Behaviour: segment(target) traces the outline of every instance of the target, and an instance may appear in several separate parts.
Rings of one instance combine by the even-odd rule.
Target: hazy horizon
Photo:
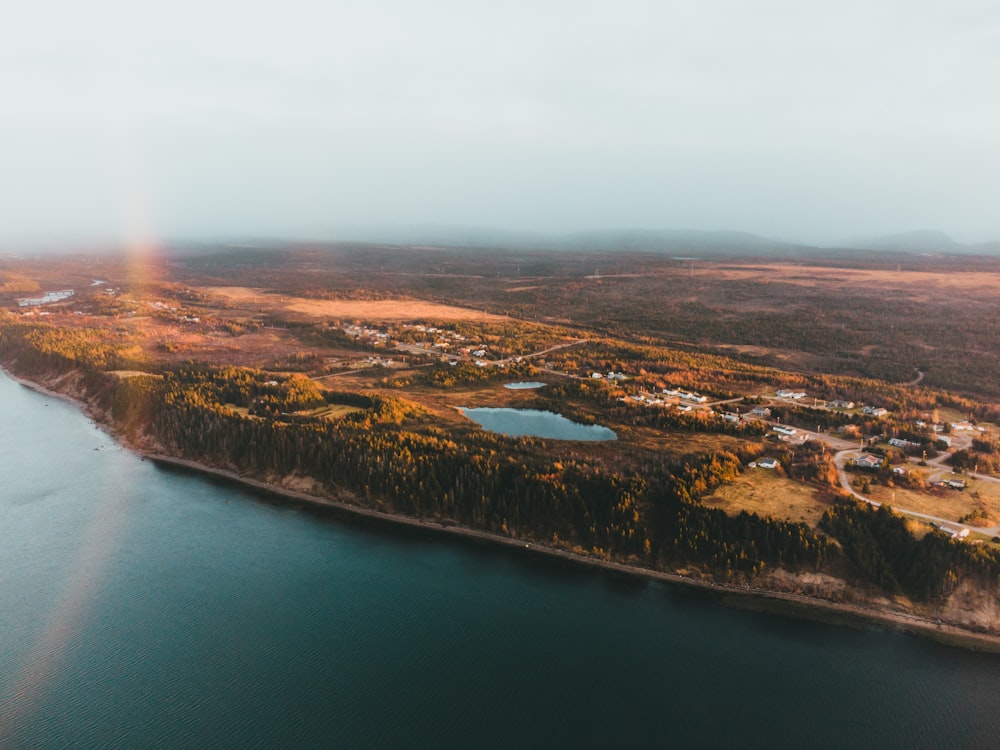
[[[427,6],[382,0],[360,6],[299,0],[264,10],[235,2],[177,3],[145,9],[117,0],[84,4],[53,3],[18,6],[0,32],[0,84],[6,100],[0,128],[0,241],[158,243],[180,238],[285,237],[332,239],[346,228],[442,227],[550,234],[609,229],[743,231],[782,241],[815,244],[922,229],[942,231],[961,243],[1000,240],[993,174],[1000,172],[1000,55],[1000,6],[967,0],[952,4],[847,1],[821,8],[775,0],[749,6],[729,0],[687,4],[640,1],[500,5],[439,0]]]

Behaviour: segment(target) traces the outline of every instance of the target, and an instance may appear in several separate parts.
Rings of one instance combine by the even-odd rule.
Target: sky
[[[450,225],[557,233],[600,228],[728,229],[811,242],[918,229],[940,229],[965,242],[1000,238],[1000,5],[993,0],[912,1],[704,0],[543,1],[411,0],[236,2],[173,0],[169,3],[34,1],[6,8],[0,31],[0,240],[107,239],[129,243],[248,235],[329,236],[351,226]]]

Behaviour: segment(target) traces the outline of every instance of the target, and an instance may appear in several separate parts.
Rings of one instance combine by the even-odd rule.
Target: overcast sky
[[[1000,2],[987,1],[781,0],[532,1],[412,0],[233,2],[174,0],[168,3],[31,0],[6,8],[0,37],[0,237],[106,236],[133,241],[212,235],[270,233],[317,234],[342,225],[448,224],[557,232],[606,227],[740,229],[786,239],[829,240],[855,235],[936,228],[963,240],[1000,239]]]

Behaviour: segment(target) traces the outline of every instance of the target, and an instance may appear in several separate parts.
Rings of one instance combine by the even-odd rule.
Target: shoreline
[[[455,524],[392,513],[312,494],[241,474],[235,471],[146,449],[132,444],[85,401],[14,374],[7,367],[0,365],[0,371],[17,383],[35,392],[73,404],[98,427],[106,432],[119,444],[143,460],[223,479],[270,495],[353,516],[467,540],[483,542],[592,568],[715,594],[731,606],[777,612],[783,615],[843,624],[867,624],[928,638],[943,644],[980,652],[1000,653],[1000,636],[968,629],[957,625],[905,613],[880,610],[877,606],[842,602],[776,589],[721,583],[583,555],[536,542],[501,536]]]

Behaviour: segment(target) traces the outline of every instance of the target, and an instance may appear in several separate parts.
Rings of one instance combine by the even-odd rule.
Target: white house
[[[862,408],[862,412],[867,415],[878,417],[884,416],[888,414],[888,410],[882,407],[875,407],[867,406]]]
[[[785,398],[794,400],[798,400],[804,398],[807,394],[804,392],[800,392],[794,391],[787,389],[778,389],[776,395],[780,398]]]

